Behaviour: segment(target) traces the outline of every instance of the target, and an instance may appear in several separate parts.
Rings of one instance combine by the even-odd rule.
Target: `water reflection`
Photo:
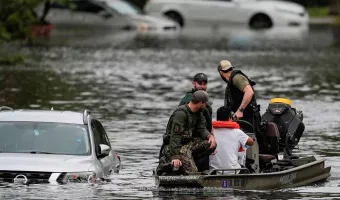
[[[335,46],[339,47],[340,45],[340,25],[333,25],[332,27],[333,37],[335,41],[334,44],[335,42]]]
[[[0,86],[1,96],[0,100],[0,104],[10,106],[16,108],[38,108],[42,106],[44,107],[51,104],[47,103],[52,100],[63,99],[74,99],[76,89],[73,87],[69,87],[69,85],[61,80],[62,74],[58,74],[55,72],[44,69],[36,70],[38,69],[28,70],[10,70],[6,69],[1,71],[0,79],[1,81]]]
[[[271,49],[302,50],[328,48],[337,44],[339,36],[338,26],[320,25],[316,25],[293,27],[274,27],[269,29],[259,30],[251,30],[247,26],[230,24],[232,25],[220,27],[209,27],[205,26],[191,27],[185,27],[181,32],[161,34],[149,33],[142,33],[131,31],[113,31],[89,33],[80,31],[76,32],[69,31],[62,29],[55,29],[50,37],[38,40],[36,44],[44,45],[65,46],[90,47],[94,48],[101,47],[110,47],[127,49],[153,48],[157,49],[162,48],[201,49],[217,49],[221,50],[234,49],[249,49],[266,50]]]
[[[226,48],[230,43],[230,38],[225,37],[208,40],[181,37],[176,39],[156,38],[140,36],[127,40],[109,42],[110,36],[105,37],[76,40],[74,46],[71,40],[66,43],[49,46],[43,45],[28,50],[30,66],[0,67],[0,103],[18,108],[49,108],[80,111],[88,107],[104,124],[113,147],[122,157],[123,170],[119,174],[112,177],[112,182],[94,187],[82,186],[32,186],[26,187],[4,186],[0,193],[3,198],[33,198],[38,194],[45,197],[69,199],[76,198],[128,198],[183,199],[188,198],[219,199],[223,198],[242,199],[274,198],[279,199],[319,198],[340,195],[337,188],[340,183],[340,161],[337,154],[328,154],[332,152],[336,153],[340,143],[337,137],[340,133],[340,119],[338,115],[340,111],[340,82],[339,49],[328,48],[334,39],[328,39],[328,33],[313,29],[306,38],[297,37],[295,41],[309,41],[302,49],[299,42],[287,44],[285,39],[280,41],[284,44],[266,47],[247,48],[242,49],[235,46]],[[257,82],[256,91],[263,114],[270,98],[279,96],[291,98],[294,107],[303,111],[306,131],[300,141],[296,155],[314,155],[327,158],[326,164],[332,166],[332,174],[327,182],[287,191],[263,192],[205,191],[159,191],[155,186],[151,171],[157,164],[157,156],[166,124],[172,110],[176,108],[180,99],[191,87],[191,77],[198,72],[205,72],[209,78],[209,92],[214,102],[213,106],[214,112],[223,102],[225,85],[216,71],[216,64],[221,60],[226,58],[232,61],[234,66],[244,71]],[[238,34],[256,41],[263,33],[245,33]],[[311,40],[325,35],[326,40]],[[234,36],[238,39],[237,31]]]

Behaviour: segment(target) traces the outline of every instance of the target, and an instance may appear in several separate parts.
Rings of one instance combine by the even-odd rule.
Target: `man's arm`
[[[196,128],[195,130],[199,135],[202,139],[208,139],[211,146],[209,147],[212,148],[216,147],[216,142],[214,136],[207,130],[206,126],[206,122],[204,117],[203,114],[200,114],[200,117],[198,123],[196,124]]]
[[[248,136],[248,138],[246,142],[247,145],[249,146],[253,146],[254,142],[252,138]]]
[[[240,108],[245,109],[247,107],[251,100],[254,94],[252,87],[249,85],[247,85],[243,90],[244,95],[243,96],[242,102],[241,103]]]
[[[238,136],[240,144],[243,148],[244,145],[247,145],[252,146],[254,143],[253,139],[246,134],[241,130],[239,130]]]
[[[195,131],[198,135],[200,137],[203,139],[207,139],[209,134],[210,134],[208,130],[206,128],[206,121],[204,115],[203,117],[203,113],[200,113],[200,116],[197,123],[196,124]]]
[[[206,123],[206,127],[210,133],[212,130],[212,120],[210,112],[208,108],[205,108],[204,112],[203,110],[203,115],[205,119]]]
[[[186,122],[186,113],[183,111],[176,111],[173,116],[173,118],[171,130],[170,135],[169,148],[171,159],[172,160],[181,158],[180,157],[180,150],[182,146],[181,141],[182,135],[184,134]]]
[[[251,100],[254,94],[254,92],[247,78],[242,75],[236,75],[233,79],[233,83],[239,90],[243,92],[242,102],[241,102],[240,106],[236,112],[235,111],[235,116],[238,118],[242,118],[243,116],[243,110],[247,107]],[[244,109],[242,110],[239,109]]]

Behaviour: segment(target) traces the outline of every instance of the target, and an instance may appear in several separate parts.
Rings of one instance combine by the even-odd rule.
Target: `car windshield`
[[[0,122],[0,153],[34,153],[55,154],[78,155],[88,155],[90,152],[90,148],[87,127],[84,125],[57,123],[35,122]]]
[[[131,15],[142,14],[142,10],[135,6],[123,0],[106,0],[105,2],[112,8],[118,12],[122,14]]]

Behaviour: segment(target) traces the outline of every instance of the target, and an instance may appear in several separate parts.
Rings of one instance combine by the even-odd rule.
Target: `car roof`
[[[38,122],[50,122],[61,123],[80,124],[84,124],[83,117],[83,113],[76,112],[70,111],[64,111],[44,110],[5,110],[0,112],[0,122],[17,121]]]

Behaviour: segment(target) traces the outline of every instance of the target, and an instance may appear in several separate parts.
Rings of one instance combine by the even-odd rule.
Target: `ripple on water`
[[[0,198],[20,199],[24,198],[79,199],[83,198],[104,199],[143,199],[147,198],[202,199],[216,199],[283,198],[287,199],[330,198],[339,195],[338,188],[340,184],[340,162],[338,148],[340,141],[336,138],[340,133],[340,109],[339,96],[340,81],[339,51],[331,49],[314,50],[288,49],[251,49],[245,50],[213,48],[131,48],[127,46],[123,48],[113,48],[109,46],[100,46],[95,48],[76,46],[57,46],[46,49],[34,49],[30,50],[40,59],[34,60],[34,65],[26,67],[19,66],[16,68],[0,67],[1,92],[0,103],[3,104],[11,102],[14,108],[40,108],[68,109],[80,111],[87,107],[103,122],[113,147],[121,156],[123,168],[119,175],[112,175],[112,183],[94,186],[77,185],[57,186],[1,186]],[[241,69],[257,82],[256,93],[263,114],[271,97],[288,97],[292,99],[293,106],[303,111],[306,130],[296,151],[298,155],[315,155],[327,158],[326,164],[332,167],[332,176],[325,183],[289,190],[272,192],[203,190],[172,190],[168,191],[156,188],[151,174],[158,162],[157,158],[166,124],[172,112],[177,106],[181,97],[191,88],[191,77],[198,72],[207,73],[209,80],[209,93],[213,101],[214,119],[216,115],[216,109],[223,104],[225,85],[216,71],[216,64],[222,59],[230,59],[236,68]]]

